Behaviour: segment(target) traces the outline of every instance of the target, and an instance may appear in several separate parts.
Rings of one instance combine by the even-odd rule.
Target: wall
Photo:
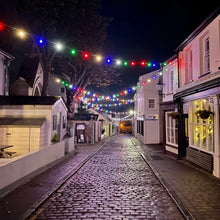
[[[163,102],[172,101],[173,101],[173,95],[178,87],[178,68],[177,59],[174,59],[171,64],[166,65],[168,66],[163,67],[162,75],[163,79],[163,85],[164,83],[163,89],[163,93],[162,91],[163,95],[164,93]],[[173,92],[171,89],[171,73],[173,70],[173,83],[172,88],[173,86]]]
[[[5,159],[3,160],[8,161],[8,163],[2,164],[0,166],[0,171],[1,177],[5,178],[1,178],[0,185],[0,190],[1,190],[5,187],[21,179],[30,174],[38,169],[43,167],[54,161],[55,161],[64,156],[65,148],[65,142],[60,142],[58,143],[50,146],[42,150],[38,151],[34,153],[23,155],[17,157]]]
[[[65,134],[66,134],[67,120],[67,111],[66,107],[63,102],[63,101],[59,100],[61,101],[56,102],[52,107],[52,113],[50,117],[51,121],[51,136],[50,142],[53,137],[55,133],[58,133],[58,129],[60,129],[60,140],[62,140]],[[57,115],[57,120],[60,120],[57,123],[57,128],[56,130],[52,130],[53,129],[52,125],[53,127],[53,115]],[[65,124],[66,122],[66,126],[64,129],[63,126],[63,117],[64,115],[66,120]],[[60,128],[58,127],[60,124]],[[59,118],[60,117],[62,118]]]
[[[218,67],[220,67],[220,42],[219,38],[220,34],[220,15],[219,15],[203,30],[185,47],[184,48],[179,54],[180,60],[180,87],[184,87],[185,83],[185,67],[186,51],[190,48],[192,48],[192,57],[193,64],[192,62],[193,70],[193,81],[191,84],[193,84],[193,82],[199,81],[199,76],[205,74],[202,67],[201,47],[201,40],[205,34],[209,33],[210,56],[210,70],[211,74],[216,72],[219,71]],[[208,78],[211,76],[210,74],[203,78],[201,79]]]
[[[64,138],[65,146],[65,154],[72,152],[75,148],[74,139],[74,137],[69,138],[65,139]]]
[[[66,89],[64,85],[60,82],[61,83],[56,82],[56,79],[60,78],[54,74],[51,74],[50,77],[48,88],[48,94],[51,96],[62,96],[62,97],[66,103],[67,98],[66,97]],[[62,92],[61,90],[62,87]]]
[[[158,70],[146,74],[139,77],[139,82],[141,86],[143,81],[147,84],[138,88],[135,96],[136,100],[135,101],[135,122],[134,120],[135,128],[135,135],[141,142],[145,144],[149,144],[160,143],[162,139],[162,135],[160,131],[160,118],[159,97],[158,92],[156,88],[156,85],[158,81],[159,70]],[[144,120],[144,135],[137,134],[137,120]],[[148,100],[150,99],[155,99],[156,108],[152,109],[148,107]],[[150,120],[149,117],[151,117],[155,116],[157,117],[153,120]],[[158,77],[154,81],[152,78],[154,75]],[[148,82],[148,79],[150,79],[150,82]]]

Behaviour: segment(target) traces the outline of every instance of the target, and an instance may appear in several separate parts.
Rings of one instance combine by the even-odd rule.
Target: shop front
[[[175,100],[182,104],[182,106],[187,106],[187,108],[182,110],[184,114],[185,113],[189,115],[187,126],[188,133],[189,137],[189,145],[186,149],[186,159],[190,161],[208,171],[220,179],[220,131],[219,126],[220,122],[219,115],[219,107],[220,103],[219,99],[220,89],[219,84],[220,80],[218,77],[217,79],[201,84],[195,86],[182,91],[175,94]],[[181,133],[179,130],[179,138],[178,145],[182,144],[181,143]]]

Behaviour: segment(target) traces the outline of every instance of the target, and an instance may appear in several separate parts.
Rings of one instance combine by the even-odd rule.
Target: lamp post
[[[157,85],[156,83],[156,88],[160,97],[164,97],[165,94],[163,94],[163,89],[164,85],[161,81],[161,77],[159,74],[159,79]]]

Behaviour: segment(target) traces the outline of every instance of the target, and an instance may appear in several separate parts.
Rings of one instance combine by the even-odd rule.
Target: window
[[[60,88],[61,93],[64,93],[65,91],[64,87]]]
[[[172,112],[167,112],[166,115],[166,142],[177,146],[178,144],[178,121],[177,119],[173,119],[172,116]]]
[[[192,81],[192,75],[193,65],[192,61],[193,57],[192,56],[192,52],[191,48],[187,50],[186,53],[186,67],[185,82],[186,84]]]
[[[66,116],[63,116],[63,128],[66,128]]]
[[[155,109],[156,108],[155,99],[148,99],[148,108],[151,109]]]
[[[167,75],[167,88],[166,86],[167,90],[166,92],[168,93],[172,93],[173,91],[174,76],[174,72],[172,69]]]
[[[191,102],[190,107],[190,117],[189,122],[190,120],[189,135],[189,141],[190,146],[209,153],[212,153],[214,148],[213,147],[213,114],[210,114],[208,118],[204,119],[199,112],[203,110],[208,110],[212,112],[213,112],[213,103],[210,102],[206,99],[201,99],[203,100],[198,100]]]
[[[53,115],[53,130],[56,130],[57,128],[57,115]]]
[[[204,42],[204,74],[210,72],[210,58],[209,43],[209,37],[207,37],[209,36],[205,37]]]
[[[142,135],[143,137],[144,133],[144,121],[142,120],[137,120],[137,133]]]
[[[171,92],[173,92],[174,76],[174,72],[173,69],[170,73],[170,82],[171,88]]]

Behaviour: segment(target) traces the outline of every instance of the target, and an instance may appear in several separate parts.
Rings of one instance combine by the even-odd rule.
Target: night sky
[[[104,52],[109,55],[116,58],[140,60],[143,59],[158,62],[162,62],[175,54],[175,50],[207,17],[207,16],[219,6],[219,1],[198,1],[182,1],[172,0],[168,1],[136,0],[103,0],[102,7],[102,14],[114,18],[108,29],[108,36],[104,48]],[[138,76],[146,73],[152,70],[135,67],[137,68],[124,70],[121,74],[123,81],[122,88],[137,83]]]
[[[108,17],[112,17],[113,20],[108,28],[108,35],[103,50],[103,55],[110,56],[113,58],[120,58],[126,60],[131,60],[133,59],[138,61],[143,59],[154,62],[162,62],[175,54],[175,50],[186,38],[190,34],[205,20],[207,16],[219,6],[219,1],[198,1],[185,1],[169,0],[171,1],[133,0],[102,0],[101,14]],[[121,83],[118,85],[113,85],[102,91],[100,93],[106,92],[113,93],[119,92],[131,86],[136,85],[139,76],[153,70],[152,69],[140,67],[129,67],[120,69],[120,75]],[[0,9],[0,19],[13,25],[14,13],[13,4],[17,0],[10,0],[6,1],[2,1]],[[3,49],[4,42],[0,42],[0,47]],[[15,60],[19,60],[18,56]]]

